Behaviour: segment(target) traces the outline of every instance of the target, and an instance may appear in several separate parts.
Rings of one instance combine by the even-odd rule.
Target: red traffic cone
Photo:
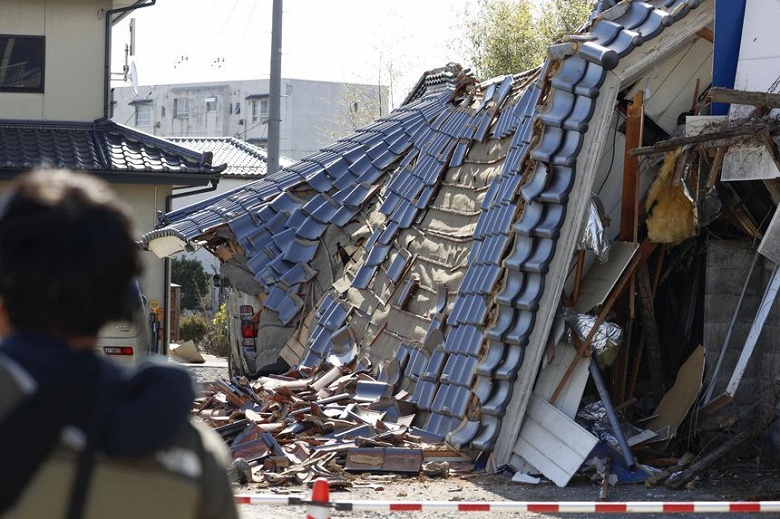
[[[313,481],[311,501],[307,515],[307,519],[331,519],[330,505],[329,500],[329,484],[326,478],[320,477]]]

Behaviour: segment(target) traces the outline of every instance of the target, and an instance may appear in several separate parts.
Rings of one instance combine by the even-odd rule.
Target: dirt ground
[[[330,501],[441,501],[464,502],[528,501],[539,502],[580,501],[618,502],[633,501],[677,502],[684,501],[763,501],[780,499],[780,471],[776,468],[762,468],[741,463],[722,467],[708,474],[707,478],[695,481],[686,490],[671,490],[661,486],[648,488],[643,484],[620,484],[607,489],[606,499],[601,499],[602,485],[578,477],[563,489],[546,480],[534,485],[511,482],[511,475],[477,473],[464,476],[451,476],[439,479],[430,479],[423,477],[392,477],[364,474],[356,475],[352,487],[341,490],[331,489]],[[279,518],[305,517],[307,508],[300,506],[240,505],[241,519],[265,519],[270,515]],[[487,514],[484,512],[351,512],[334,510],[332,517],[471,517]],[[309,499],[312,491],[302,485],[276,488],[263,488],[256,484],[236,486],[236,494],[273,495],[289,495]],[[491,518],[587,517],[595,514],[556,514],[489,512]],[[724,514],[730,517],[766,517],[767,514]],[[703,514],[681,514],[669,514],[678,517],[702,517]],[[665,514],[641,514],[645,517],[665,517]],[[611,512],[610,517],[620,517]]]
[[[576,476],[564,489],[543,478],[537,485],[512,482],[510,473],[492,474],[480,472],[434,479],[416,475],[409,477],[395,475],[349,474],[350,485],[344,489],[331,488],[330,500],[341,502],[364,501],[431,501],[466,502],[522,501],[545,502],[569,501],[606,502],[645,501],[780,501],[780,466],[761,465],[755,460],[734,460],[719,465],[691,482],[682,490],[672,490],[662,486],[646,487],[644,483],[611,486],[606,488],[606,497],[602,499],[603,488],[599,481],[593,482],[586,476]],[[353,512],[334,510],[331,517],[369,518],[374,517],[414,517],[421,518],[489,516],[493,518],[588,517],[596,514],[557,514],[493,512]],[[281,519],[306,517],[307,506],[251,504],[238,506],[241,519]],[[271,487],[261,483],[235,485],[235,493],[268,496],[295,496],[305,499],[311,498],[311,489],[304,485],[290,485]],[[200,383],[227,377],[227,367],[217,359],[209,359],[206,365],[186,365]],[[707,514],[678,513],[674,514],[640,514],[645,517],[703,517]],[[744,514],[730,513],[723,516],[742,518],[766,517],[767,514]],[[610,518],[621,514],[609,513]]]

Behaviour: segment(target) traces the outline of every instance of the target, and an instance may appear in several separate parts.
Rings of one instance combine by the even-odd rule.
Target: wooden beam
[[[643,98],[643,93],[640,89],[635,95],[633,101],[627,108],[627,115],[625,139],[624,166],[622,190],[620,230],[617,239],[621,241],[635,241],[636,236],[635,229],[637,216],[639,164],[639,157],[631,154],[632,149],[640,147],[642,143],[642,125],[644,109]]]
[[[714,42],[714,34],[713,30],[707,27],[705,27],[698,31],[697,35],[713,44]]]
[[[756,135],[765,130],[770,135],[776,135],[780,134],[780,121],[775,119],[771,120],[765,120],[758,123],[750,123],[744,122],[741,124],[729,126],[721,130],[689,136],[674,137],[664,141],[660,141],[651,146],[637,148],[630,150],[630,154],[634,156],[639,156],[670,151],[689,144],[702,144],[709,143],[710,147],[716,147],[729,144],[720,141],[727,140],[734,140],[736,144],[736,138]]]
[[[722,463],[727,456],[735,454],[753,440],[757,434],[752,430],[745,430],[732,438],[705,456],[693,463],[688,467],[683,470],[673,473],[665,483],[665,486],[672,489],[678,489],[698,474],[711,466],[715,463]]]
[[[734,104],[747,105],[759,107],[776,108],[780,107],[780,94],[762,92],[734,90],[721,87],[712,87],[710,90],[711,101],[726,104]]]

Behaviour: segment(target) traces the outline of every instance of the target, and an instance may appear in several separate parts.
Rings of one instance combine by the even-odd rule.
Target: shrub
[[[227,313],[227,304],[223,303],[215,314],[206,332],[203,344],[203,348],[206,353],[222,357],[227,357],[229,348],[228,344],[227,329],[228,318]]]
[[[181,286],[181,305],[182,309],[194,309],[201,308],[203,299],[208,293],[208,277],[201,263],[197,259],[181,258],[174,258],[171,265],[171,282]]]
[[[188,316],[184,316],[181,318],[179,334],[180,341],[184,342],[190,340],[198,344],[204,340],[209,324],[206,318],[200,314],[195,314]]]

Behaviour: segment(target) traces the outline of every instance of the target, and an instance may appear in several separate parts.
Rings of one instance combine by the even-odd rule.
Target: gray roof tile
[[[585,27],[592,32],[576,35],[546,70],[555,71],[549,83],[541,70],[498,78],[481,86],[457,66],[427,73],[400,109],[317,153],[244,189],[252,199],[208,213],[205,206],[169,215],[171,225],[161,230],[192,240],[203,226],[229,225],[248,257],[247,264],[268,289],[285,320],[301,314],[296,304],[310,283],[312,248],[292,245],[306,239],[316,244],[331,225],[343,226],[364,209],[373,232],[349,272],[356,272],[351,288],[338,300],[328,292],[319,304],[302,366],[315,367],[324,361],[332,347],[332,333],[353,323],[385,348],[396,343],[394,380],[410,391],[420,410],[414,424],[421,434],[447,438],[455,447],[488,451],[495,445],[506,408],[525,355],[532,333],[575,176],[577,159],[606,74],[625,55],[695,7],[697,1],[669,0],[649,2],[620,2]],[[472,219],[461,235],[425,227],[438,213]],[[271,213],[268,221],[240,216],[248,210],[259,216],[282,190],[291,195],[282,219]],[[270,257],[267,233],[285,233],[275,244],[282,261]],[[478,422],[463,415],[470,400],[482,417]],[[393,322],[394,315],[421,325],[406,327]],[[463,196],[471,203],[468,211],[452,202]],[[445,283],[443,302],[433,294]],[[151,153],[134,159],[157,160]],[[454,186],[465,195],[452,196]]]
[[[212,165],[211,155],[190,149],[160,138],[143,133],[108,120],[86,122],[5,120],[0,120],[0,171],[16,172],[37,167],[43,164],[51,164],[57,167],[118,175],[162,174],[172,176],[187,174],[201,175],[206,179],[218,178],[226,165]]]

